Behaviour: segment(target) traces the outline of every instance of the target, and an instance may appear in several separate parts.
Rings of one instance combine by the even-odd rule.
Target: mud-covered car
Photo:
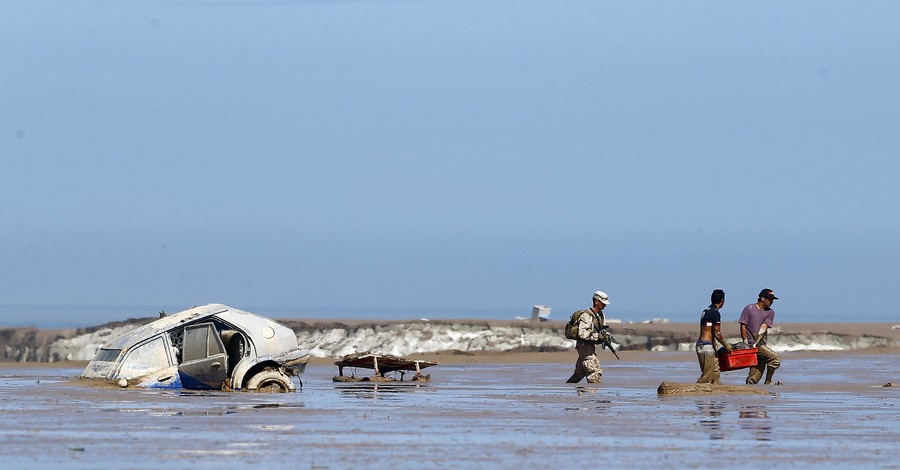
[[[105,380],[123,387],[134,386],[158,388],[213,389],[261,391],[295,391],[296,386],[292,377],[299,377],[304,370],[309,358],[309,350],[299,347],[296,335],[289,327],[268,318],[220,304],[212,304],[193,308],[158,319],[113,339],[103,345],[83,372],[82,378]]]

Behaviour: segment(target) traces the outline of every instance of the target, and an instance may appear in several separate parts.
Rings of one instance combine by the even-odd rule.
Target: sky
[[[532,305],[548,305],[555,320],[587,306],[595,289],[610,294],[607,316],[633,322],[654,318],[695,322],[716,287],[727,291],[722,320],[733,322],[763,287],[776,291],[776,322],[900,322],[895,300],[900,260],[900,34],[900,2],[532,1],[528,0],[266,1],[0,0],[0,326],[86,326],[217,302],[278,318],[510,318],[530,315]]]

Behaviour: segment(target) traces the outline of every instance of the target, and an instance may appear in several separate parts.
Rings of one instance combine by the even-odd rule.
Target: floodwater
[[[301,393],[275,394],[158,391],[93,387],[75,379],[81,370],[46,367],[0,369],[0,458],[7,468],[154,468],[158,466],[212,468],[243,464],[324,469],[391,467],[404,468],[542,468],[552,466],[640,467],[819,467],[900,468],[900,387],[886,388],[883,383],[900,380],[896,354],[783,355],[783,365],[776,377],[786,385],[766,387],[766,395],[657,396],[660,381],[693,382],[699,373],[694,354],[660,353],[654,360],[630,361],[626,351],[621,362],[604,353],[604,384],[599,388],[562,384],[571,371],[569,364],[462,364],[431,367],[432,384],[333,384],[334,367],[309,366]],[[723,373],[725,383],[742,385],[746,370]]]

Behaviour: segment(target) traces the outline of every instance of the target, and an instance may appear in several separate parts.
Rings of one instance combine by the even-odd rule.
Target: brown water
[[[81,370],[52,368],[0,369],[0,452],[5,468],[154,468],[160,466],[214,468],[237,464],[299,468],[393,467],[402,468],[537,468],[564,465],[631,467],[819,467],[900,468],[900,389],[880,386],[900,379],[895,355],[784,356],[784,365],[776,376],[787,385],[768,387],[770,394],[660,397],[655,392],[661,380],[691,382],[698,374],[695,358],[683,353],[662,353],[653,361],[604,361],[604,385],[599,389],[560,383],[571,373],[569,364],[475,364],[443,365],[429,369],[433,382],[425,385],[336,384],[329,381],[337,368],[310,365],[301,394],[203,393],[91,387],[73,379]],[[724,373],[725,383],[742,384],[745,370]]]

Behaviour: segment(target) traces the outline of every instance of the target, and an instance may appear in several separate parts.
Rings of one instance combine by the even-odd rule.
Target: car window
[[[202,359],[207,357],[207,344],[209,341],[209,327],[202,328],[187,328],[184,333],[184,350],[183,357],[185,361],[190,361],[198,359]]]
[[[93,360],[97,362],[115,362],[121,352],[121,349],[100,349]]]
[[[192,325],[185,328],[184,332],[183,351],[183,362],[189,362],[219,355],[224,354],[224,347],[217,331],[211,323]]]
[[[92,361],[87,366],[83,375],[84,377],[95,378],[108,378],[117,365],[116,361],[121,353],[121,349],[100,349],[97,353]]]
[[[208,352],[209,356],[211,356],[224,353],[224,347],[219,339],[213,332],[208,338]]]
[[[163,339],[160,337],[141,345],[130,351],[123,363],[119,373],[119,377],[128,379],[140,376],[169,366],[169,360]]]

